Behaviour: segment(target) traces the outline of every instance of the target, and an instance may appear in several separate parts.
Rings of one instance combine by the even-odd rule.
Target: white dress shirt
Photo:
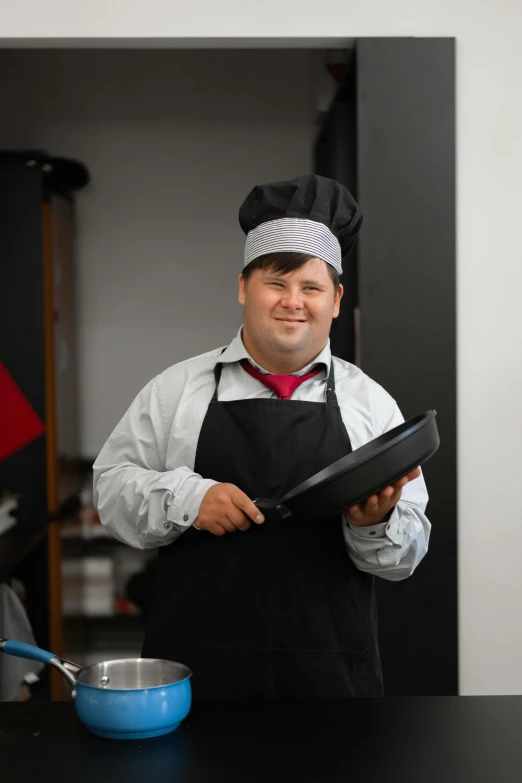
[[[215,481],[194,472],[195,456],[200,430],[214,390],[214,368],[217,360],[223,363],[218,400],[223,401],[276,397],[274,393],[240,366],[240,360],[246,358],[262,372],[267,372],[254,362],[242,344],[241,329],[222,355],[220,348],[176,364],[151,380],[137,396],[105,444],[94,464],[94,501],[103,524],[114,537],[136,548],[153,548],[171,544],[196,520],[203,497]],[[410,576],[427,551],[431,526],[425,514],[428,498],[423,475],[403,487],[401,499],[387,522],[368,527],[353,526],[340,519],[349,557],[358,569],[396,582]],[[403,422],[403,417],[394,399],[380,386],[354,365],[334,356],[336,393],[342,417],[354,450]],[[324,403],[326,399],[326,378],[331,359],[329,342],[312,363],[294,375],[303,375],[321,363],[324,369],[297,388],[291,399]]]

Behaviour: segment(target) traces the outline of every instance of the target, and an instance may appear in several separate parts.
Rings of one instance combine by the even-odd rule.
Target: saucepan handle
[[[54,657],[57,657],[54,654],[45,650],[26,643],[13,640],[6,640],[2,639],[0,642],[0,651],[5,654],[37,661],[44,663],[49,664]]]
[[[5,654],[37,661],[51,665],[58,669],[67,680],[72,688],[74,689],[76,685],[76,680],[74,674],[75,671],[80,671],[82,667],[67,661],[63,661],[53,653],[26,643],[14,640],[0,639],[0,652]]]

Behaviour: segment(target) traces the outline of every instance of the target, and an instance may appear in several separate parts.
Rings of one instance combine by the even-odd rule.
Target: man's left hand
[[[353,506],[344,512],[345,516],[347,522],[354,526],[369,526],[378,524],[384,521],[401,498],[402,493],[402,489],[408,482],[413,480],[421,475],[420,468],[417,468],[393,484],[380,491],[379,493],[371,496],[364,502]]]

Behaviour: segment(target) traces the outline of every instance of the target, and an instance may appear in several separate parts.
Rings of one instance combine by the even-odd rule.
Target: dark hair
[[[255,269],[264,271],[269,269],[276,274],[284,275],[295,271],[303,266],[309,261],[317,257],[315,255],[296,252],[278,252],[263,255],[257,258],[246,266],[242,271],[243,278],[247,281]],[[336,293],[339,286],[339,275],[332,265],[325,262]]]

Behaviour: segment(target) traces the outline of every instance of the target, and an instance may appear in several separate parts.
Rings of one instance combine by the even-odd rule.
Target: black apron
[[[160,548],[154,600],[147,621],[143,656],[182,661],[193,669],[193,698],[338,698],[382,695],[382,675],[378,649],[376,606],[372,576],[355,568],[349,557],[342,531],[341,515],[321,523],[298,520],[252,524],[251,529],[218,536],[191,528],[169,546]],[[279,496],[353,450],[337,402],[332,361],[327,384],[326,403],[271,399],[254,399],[220,402],[217,397],[222,365],[215,364],[215,390],[202,425],[195,458],[195,472],[204,477],[236,485],[251,498]]]

